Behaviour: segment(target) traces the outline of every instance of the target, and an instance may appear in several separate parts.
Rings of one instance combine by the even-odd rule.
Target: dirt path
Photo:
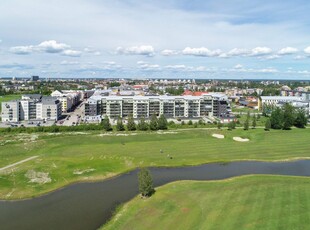
[[[33,156],[28,158],[27,158],[18,162],[8,165],[4,167],[0,168],[0,171],[10,168],[15,166],[26,162],[34,159],[38,157],[39,156]]]

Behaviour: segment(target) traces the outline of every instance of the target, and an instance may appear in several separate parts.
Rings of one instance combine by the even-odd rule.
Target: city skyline
[[[307,10],[310,3],[304,0],[292,1],[253,1],[245,3],[245,1],[190,1],[167,1],[163,2],[141,1],[82,1],[52,1],[46,2],[13,0],[1,3],[0,14],[0,25],[2,29],[0,36],[0,77],[26,77],[32,75],[39,75],[43,77],[109,77],[129,78],[133,77],[156,78],[166,78],[255,79],[310,79],[310,40]]]

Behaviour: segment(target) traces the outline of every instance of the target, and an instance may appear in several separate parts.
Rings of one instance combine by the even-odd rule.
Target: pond
[[[117,205],[128,201],[138,194],[138,183],[137,174],[138,170],[134,170],[130,172],[104,181],[87,183],[79,183],[71,185],[43,196],[28,200],[12,201],[0,201],[0,222],[1,230],[12,229],[24,229],[34,230],[39,229],[52,230],[70,229],[93,230],[98,228],[110,219]],[[181,180],[216,180],[228,178],[236,176],[252,174],[274,174],[279,175],[310,176],[310,160],[298,160],[300,161],[282,162],[262,162],[250,161],[226,163],[213,163],[197,166],[191,166],[172,168],[149,168],[153,177],[155,187],[174,181]]]

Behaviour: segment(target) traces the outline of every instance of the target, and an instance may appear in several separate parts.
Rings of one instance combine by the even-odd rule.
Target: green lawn
[[[171,183],[157,189],[156,193],[150,199],[143,199],[137,197],[119,208],[112,220],[105,226],[101,229],[133,229],[137,230],[142,229],[204,229],[202,230],[215,229],[235,230],[243,229],[252,230],[291,229],[300,230],[309,229],[310,223],[310,179],[302,177],[274,176],[246,176],[223,181],[207,182],[183,181]]]
[[[0,112],[1,110],[1,106],[2,102],[13,100],[22,98],[21,97],[21,95],[15,94],[17,95],[13,94],[15,95],[8,95],[0,96]]]
[[[138,133],[140,132],[129,133],[125,136],[115,136],[124,134],[113,133],[114,137],[106,135],[100,136],[97,132],[81,133],[71,133],[57,135],[41,134],[4,134],[0,136],[0,168],[32,156],[39,155],[37,159],[19,165],[12,170],[0,173],[0,199],[12,199],[29,197],[39,195],[76,181],[85,181],[103,179],[132,169],[141,166],[171,166],[194,165],[211,162],[217,162],[243,160],[280,160],[310,157],[310,131],[306,129],[294,129],[289,131],[275,130],[267,132],[262,129],[243,131],[242,129],[230,131],[224,130],[191,129],[187,131],[175,130],[166,131],[162,134],[155,132]],[[30,170],[47,173],[53,181],[45,184],[31,183],[25,175]],[[231,140],[235,136],[250,138],[249,142],[242,143]],[[226,139],[218,139],[211,137],[212,133],[224,134]],[[173,159],[167,158],[168,153]],[[159,152],[162,148],[163,153]]]

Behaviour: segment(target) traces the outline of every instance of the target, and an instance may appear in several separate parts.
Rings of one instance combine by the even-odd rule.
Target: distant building
[[[31,76],[30,80],[33,81],[38,81],[39,80],[39,76]]]

